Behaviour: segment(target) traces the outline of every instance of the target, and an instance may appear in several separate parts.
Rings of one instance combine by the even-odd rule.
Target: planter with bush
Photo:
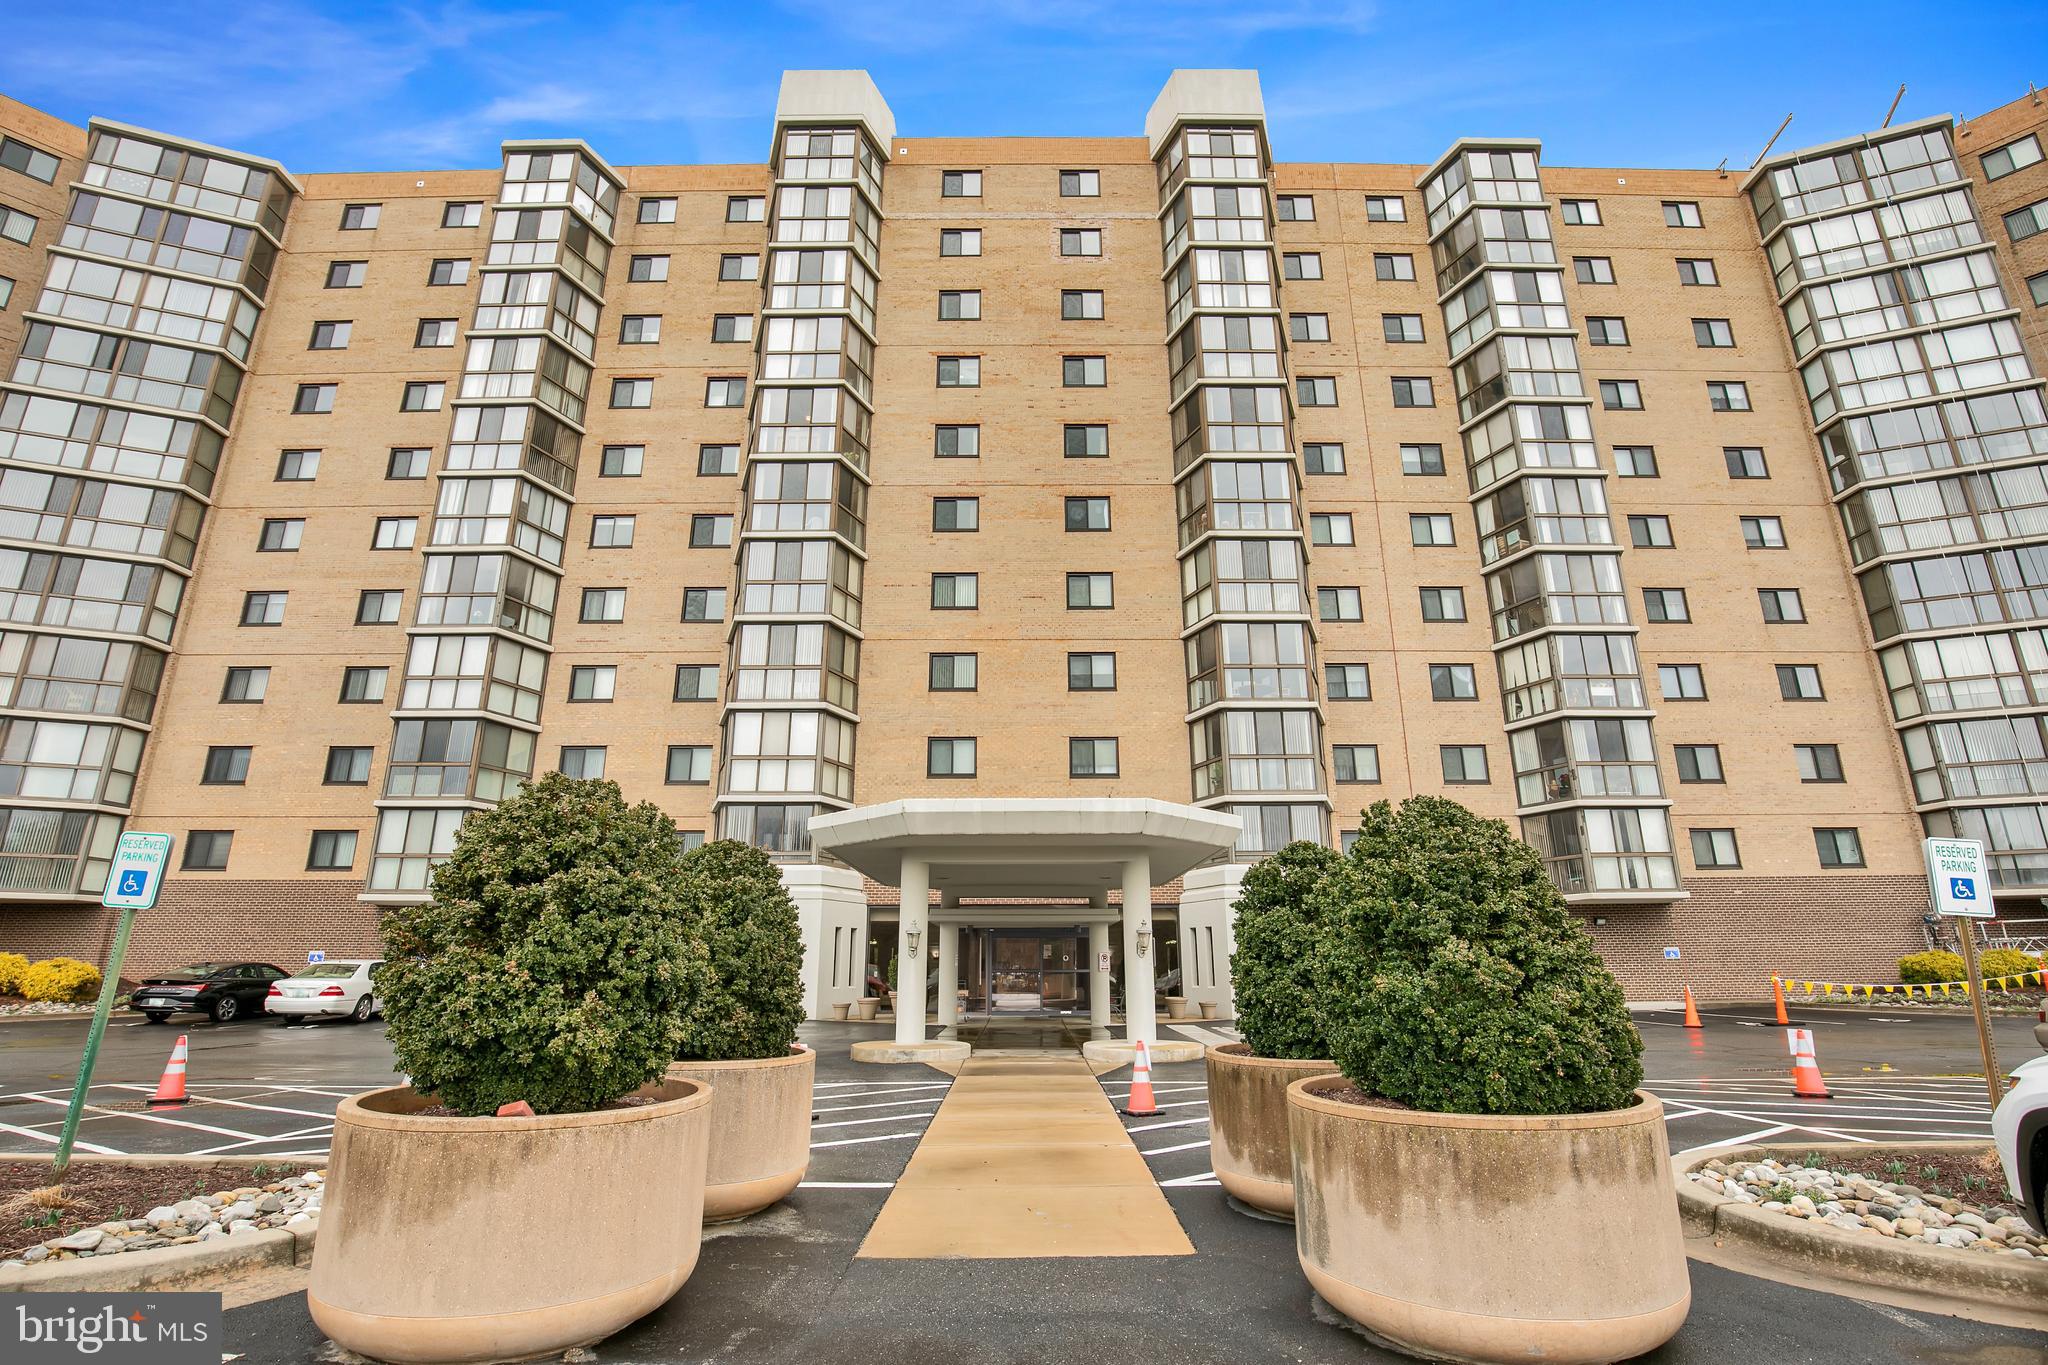
[[[1335,1071],[1314,1005],[1316,964],[1327,928],[1317,917],[1312,893],[1343,859],[1336,852],[1317,844],[1296,841],[1262,860],[1245,874],[1234,909],[1233,991],[1241,1043],[1209,1047],[1206,1054],[1213,1168],[1225,1192],[1257,1210],[1286,1218],[1294,1215],[1287,1088],[1294,1081]]]
[[[337,1112],[323,1221],[307,1299],[316,1325],[343,1348],[396,1363],[504,1360],[556,1353],[603,1338],[669,1299],[698,1260],[711,1098],[704,1084],[664,1076],[683,1038],[683,1021],[707,976],[701,947],[687,931],[674,824],[651,803],[628,807],[615,784],[547,775],[495,809],[469,815],[426,903],[391,911],[383,926],[387,960],[379,983],[398,1066],[413,1083],[352,1097]],[[536,1255],[537,1238],[574,1229],[574,1255]],[[629,1172],[661,1172],[661,1179],[622,1179]]]
[[[684,1014],[682,1040],[668,1077],[709,1083],[714,1093],[704,1207],[705,1222],[731,1221],[765,1209],[793,1191],[807,1170],[816,1054],[794,1041],[804,1014],[801,968],[803,948],[798,914],[773,862],[760,850],[738,841],[716,841],[683,856],[681,885],[686,927],[704,951],[710,977]]]
[[[1564,904],[1537,854],[1500,821],[1485,819],[1444,798],[1421,797],[1368,810],[1356,849],[1311,895],[1311,914],[1327,925],[1318,1000],[1338,1075],[1295,1081],[1289,1089],[1299,1263],[1323,1299],[1379,1335],[1420,1354],[1474,1361],[1606,1362],[1637,1356],[1671,1338],[1685,1318],[1691,1297],[1660,1102],[1639,1086],[1641,1047],[1618,985]]]

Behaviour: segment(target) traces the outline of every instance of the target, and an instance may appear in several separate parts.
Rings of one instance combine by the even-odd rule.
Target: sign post
[[[1930,837],[1924,843],[1931,894],[1937,915],[1967,920],[1993,918],[1995,913],[1981,841]],[[1974,925],[1966,922],[1957,926],[1962,943],[1966,982],[1978,1034],[1990,1102],[1994,1111],[2003,1097],[2003,1085],[1986,1012]]]
[[[118,987],[119,975],[136,912],[156,905],[174,841],[169,834],[125,832],[120,837],[102,897],[102,906],[121,911],[103,978],[101,990],[61,1132],[53,1164],[52,1184],[61,1183],[69,1164],[97,1056]]]

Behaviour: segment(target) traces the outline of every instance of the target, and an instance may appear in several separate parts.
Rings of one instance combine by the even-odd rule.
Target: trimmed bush
[[[772,860],[762,851],[741,841],[721,840],[705,844],[682,856],[682,898],[687,929],[704,951],[709,973],[707,984],[695,994],[684,1013],[678,1057],[693,1060],[772,1059],[786,1054],[804,1014],[801,972],[803,945],[797,911]]]
[[[18,994],[24,974],[30,965],[30,961],[25,955],[8,952],[0,952],[0,995]]]
[[[628,807],[615,783],[550,774],[528,784],[512,800],[466,818],[450,858],[435,871],[431,902],[390,912],[382,925],[387,960],[378,985],[399,1067],[417,1089],[466,1115],[490,1114],[509,1101],[526,1100],[538,1114],[593,1110],[659,1078],[678,1052],[684,1015],[706,979],[703,949],[686,930],[680,853],[673,821],[651,802]]]
[[[1906,955],[1898,960],[1899,980],[1906,984],[1922,984],[1963,981],[1966,971],[1965,962],[1960,954],[1943,950],[1934,950]]]
[[[95,1000],[101,987],[101,972],[91,964],[71,958],[53,958],[35,963],[22,973],[19,991],[29,1001],[59,1003],[89,1003]]]
[[[1979,954],[1979,967],[1983,978],[1993,979],[2037,972],[2042,969],[2042,960],[2021,950],[2008,948],[1985,950]]]
[[[1629,1107],[1642,1076],[1640,1039],[1629,1018],[1621,989],[1547,874],[1539,856],[1500,820],[1481,818],[1452,800],[1422,795],[1394,807],[1383,800],[1367,810],[1353,854],[1312,892],[1313,912],[1330,925],[1321,1002],[1332,1058],[1350,1080],[1370,1094],[1433,1112],[1528,1115],[1594,1112]]]
[[[1310,1060],[1330,1055],[1315,1001],[1317,964],[1327,929],[1312,909],[1311,893],[1344,859],[1323,845],[1297,840],[1263,859],[1246,872],[1235,906],[1235,944],[1231,964],[1238,1031],[1254,1055],[1265,1058]]]

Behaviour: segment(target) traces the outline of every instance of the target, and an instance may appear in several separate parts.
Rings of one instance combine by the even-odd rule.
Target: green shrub
[[[89,1003],[96,999],[101,986],[101,972],[91,964],[71,958],[53,958],[34,963],[21,975],[20,992],[29,1001],[63,1003]]]
[[[30,960],[24,955],[10,952],[0,952],[0,995],[11,995],[19,992],[23,977],[30,964]]]
[[[1988,980],[2037,972],[2042,969],[2042,960],[2018,949],[2000,948],[1980,952],[1979,965],[1982,977]]]
[[[387,960],[380,979],[391,1043],[414,1088],[465,1114],[492,1114],[501,1104],[524,1099],[540,1114],[595,1109],[661,1076],[682,1039],[682,1018],[707,976],[702,948],[688,933],[683,910],[681,855],[672,821],[650,802],[628,807],[615,783],[553,774],[535,780],[502,805],[467,817],[450,858],[435,871],[430,902],[393,911],[382,926]]]
[[[803,943],[797,912],[774,864],[764,852],[741,841],[721,840],[705,844],[682,856],[682,897],[687,929],[704,950],[710,978],[684,1011],[679,1057],[700,1060],[771,1058],[786,1054],[804,1014],[801,974]]]
[[[1906,955],[1898,960],[1899,980],[1906,984],[1925,984],[1941,982],[1958,982],[1964,979],[1966,969],[1964,960],[1959,954],[1942,950],[1934,950]]]
[[[1426,796],[1368,809],[1353,855],[1312,893],[1320,916],[1331,923],[1321,1004],[1333,1059],[1349,1079],[1370,1094],[1435,1112],[1534,1115],[1604,1111],[1630,1106],[1642,1077],[1640,1039],[1629,1018],[1621,989],[1551,881],[1537,853],[1499,820],[1481,818],[1452,800]]]
[[[1310,893],[1343,860],[1339,854],[1320,844],[1297,840],[1260,861],[1246,872],[1235,905],[1235,943],[1231,966],[1238,1031],[1254,1055],[1267,1058],[1318,1059],[1330,1055],[1316,1008],[1315,975],[1326,928],[1312,911]]]

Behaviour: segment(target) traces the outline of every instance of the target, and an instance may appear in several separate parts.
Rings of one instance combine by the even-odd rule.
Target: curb
[[[1926,1294],[2023,1315],[2039,1325],[2048,1327],[2048,1262],[1995,1255],[1973,1255],[1910,1241],[1903,1242],[1765,1211],[1724,1195],[1708,1191],[1687,1177],[1710,1160],[1739,1161],[1800,1156],[1817,1151],[1825,1157],[1869,1149],[1869,1143],[1816,1143],[1796,1146],[1742,1145],[1704,1149],[1674,1172],[1683,1236],[1744,1248],[1764,1260],[1809,1274],[1829,1288],[1852,1294],[1859,1287]],[[1975,1151],[1984,1146],[1976,1141],[1899,1144],[1932,1151]]]

